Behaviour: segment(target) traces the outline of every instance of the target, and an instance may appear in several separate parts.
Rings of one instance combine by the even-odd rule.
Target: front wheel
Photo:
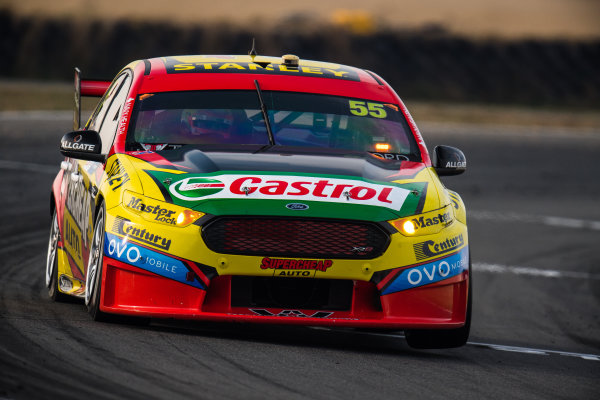
[[[51,299],[58,302],[69,300],[71,297],[59,291],[58,286],[58,267],[57,252],[60,235],[56,210],[54,210],[51,225],[49,237],[47,257],[45,278],[45,282],[48,289],[48,294]]]
[[[469,277],[467,307],[464,327],[452,329],[430,330],[406,330],[405,335],[408,345],[413,348],[424,349],[435,349],[460,347],[466,344],[470,333],[471,318],[472,310],[472,284],[471,261],[469,256]]]
[[[85,303],[89,313],[92,318],[97,321],[105,321],[109,319],[107,314],[103,313],[99,308],[102,289],[102,271],[104,246],[105,224],[105,205],[102,203],[98,212],[94,226],[93,236],[90,248],[89,255],[86,278],[85,299]]]

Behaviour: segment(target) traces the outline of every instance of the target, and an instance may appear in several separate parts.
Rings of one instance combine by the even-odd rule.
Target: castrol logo
[[[197,200],[220,192],[226,187],[220,180],[195,177],[190,177],[177,182],[170,187],[171,193],[183,200]]]
[[[207,178],[203,176],[193,176],[187,175],[182,179],[172,183],[169,187],[169,192],[178,199],[188,201],[198,201],[217,198],[242,199],[266,199],[316,201],[376,206],[399,210],[410,191],[396,186],[372,183],[360,180],[317,177],[278,175],[223,175]]]

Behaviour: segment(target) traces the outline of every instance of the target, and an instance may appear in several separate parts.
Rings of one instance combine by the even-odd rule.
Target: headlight
[[[146,220],[172,226],[183,227],[188,226],[206,214],[194,210],[150,198],[131,191],[124,191],[123,205],[131,211],[139,215]]]
[[[402,234],[406,236],[415,236],[435,234],[439,232],[444,228],[454,222],[454,216],[452,206],[448,205],[440,209],[426,213],[389,221],[387,221],[399,231]]]

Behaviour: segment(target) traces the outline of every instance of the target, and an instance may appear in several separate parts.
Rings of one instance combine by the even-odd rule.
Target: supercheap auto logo
[[[280,175],[272,175],[264,176],[231,174],[208,178],[204,176],[193,176],[187,175],[182,179],[172,183],[168,189],[171,195],[180,200],[189,201],[198,201],[217,198],[232,199],[274,199],[283,200],[298,199],[314,201],[354,204],[376,206],[399,210],[410,192],[405,189],[395,186],[367,182],[359,180],[319,177]]]

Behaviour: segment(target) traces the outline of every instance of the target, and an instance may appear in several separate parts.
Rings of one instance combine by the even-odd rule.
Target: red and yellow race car
[[[431,157],[411,116],[394,90],[374,72],[337,64],[304,60],[290,54],[280,58],[251,55],[247,56],[176,56],[135,61],[123,68],[112,82],[81,80],[76,69],[76,105],[73,131],[63,136],[60,147],[65,159],[51,189],[51,226],[45,274],[50,296],[57,301],[72,296],[83,298],[92,317],[98,321],[119,314],[129,316],[404,330],[410,346],[424,348],[463,346],[469,335],[472,295],[465,207],[459,195],[445,188],[437,176],[461,174],[467,166],[462,151],[448,146],[436,146]],[[103,97],[83,128],[79,127],[81,94]]]

